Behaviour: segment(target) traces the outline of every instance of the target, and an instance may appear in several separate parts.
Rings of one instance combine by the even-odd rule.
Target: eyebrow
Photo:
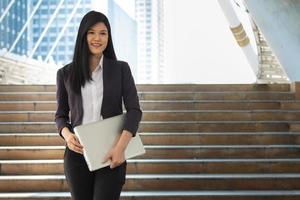
[[[97,31],[91,28],[87,31]],[[106,31],[107,32],[109,30],[105,29],[103,29],[99,31]]]

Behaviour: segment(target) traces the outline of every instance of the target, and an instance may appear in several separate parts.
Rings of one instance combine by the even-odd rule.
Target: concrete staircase
[[[257,46],[257,50],[259,62],[259,70],[257,78],[258,78],[258,82],[262,82],[271,84],[272,83],[289,83],[289,80],[284,69],[279,62],[277,58],[268,44],[265,38],[262,33],[253,21],[253,30]]]
[[[144,155],[128,161],[127,178],[122,194],[122,200],[213,200],[255,200],[259,199],[294,200],[300,200],[300,119],[300,101],[296,100],[295,95],[291,90],[289,84],[250,85],[138,85],[139,94],[144,114],[139,131],[148,152]],[[48,85],[32,86],[0,85],[0,199],[21,200],[65,200],[70,198],[63,172],[63,163],[64,141],[58,136],[54,123],[54,113],[56,108],[55,95],[55,86]]]

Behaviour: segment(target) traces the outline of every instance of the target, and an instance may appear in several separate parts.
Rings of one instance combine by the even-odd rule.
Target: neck
[[[96,68],[99,63],[102,56],[102,54],[98,54],[100,55],[91,55],[89,59],[90,70],[91,72],[94,71],[95,67]]]

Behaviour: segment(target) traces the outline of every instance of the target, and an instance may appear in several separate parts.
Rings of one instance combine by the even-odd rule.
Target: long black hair
[[[89,60],[90,52],[87,41],[87,32],[91,27],[97,23],[102,22],[104,23],[108,31],[108,41],[106,49],[103,51],[103,55],[107,58],[115,60],[117,59],[115,53],[112,40],[111,34],[111,30],[109,22],[107,17],[103,14],[99,12],[94,11],[90,11],[85,15],[81,21],[78,32],[75,47],[74,53],[73,60],[70,67],[70,73],[69,80],[71,84],[71,88],[73,89],[75,93],[79,94],[81,91],[81,87],[85,85],[86,82],[92,80],[89,67]]]

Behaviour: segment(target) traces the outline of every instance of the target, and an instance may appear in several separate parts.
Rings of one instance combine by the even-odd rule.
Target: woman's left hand
[[[117,145],[113,147],[108,153],[105,157],[103,161],[103,163],[107,162],[109,160],[111,161],[110,166],[111,170],[112,169],[122,164],[125,160],[124,149]]]
[[[120,165],[125,161],[125,157],[124,153],[130,140],[132,137],[132,133],[126,130],[123,130],[121,135],[118,141],[114,147],[108,152],[103,161],[103,163],[107,162],[109,160],[111,161],[110,168],[112,169]]]

